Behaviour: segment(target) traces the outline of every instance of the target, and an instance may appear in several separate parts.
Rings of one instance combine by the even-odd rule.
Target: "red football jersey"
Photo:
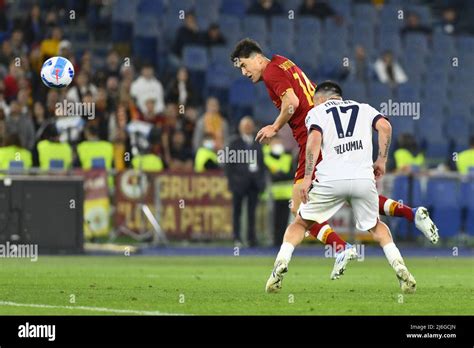
[[[264,71],[262,77],[272,101],[278,109],[281,109],[281,99],[288,89],[292,89],[299,100],[299,105],[294,112],[288,123],[293,133],[294,138],[301,147],[305,145],[307,138],[307,130],[305,124],[305,120],[307,113],[314,107],[313,98],[316,84],[310,81],[301,69],[290,60],[280,55],[274,55]]]

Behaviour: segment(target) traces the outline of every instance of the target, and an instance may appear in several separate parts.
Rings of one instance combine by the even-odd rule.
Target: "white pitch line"
[[[136,310],[114,309],[102,307],[74,306],[47,305],[43,304],[25,304],[7,301],[0,301],[0,306],[28,307],[37,308],[63,309],[76,310],[94,311],[99,312],[105,312],[121,314],[149,315],[153,316],[157,316],[164,315],[162,316],[186,315],[188,314],[166,313],[158,311],[142,311]]]

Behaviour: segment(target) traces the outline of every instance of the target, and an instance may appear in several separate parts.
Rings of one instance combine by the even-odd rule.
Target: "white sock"
[[[287,242],[283,242],[281,246],[280,250],[277,256],[276,260],[283,260],[288,263],[290,262],[292,255],[293,252],[295,248],[291,243]]]
[[[383,250],[388,261],[391,266],[393,267],[395,261],[398,261],[404,264],[404,262],[399,250],[395,244],[395,243],[392,242],[387,244],[383,247]]]

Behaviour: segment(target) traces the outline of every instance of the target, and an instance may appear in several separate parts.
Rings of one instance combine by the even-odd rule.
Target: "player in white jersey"
[[[390,122],[375,109],[367,104],[362,104],[349,100],[343,100],[341,88],[335,82],[327,81],[317,86],[314,97],[315,106],[306,116],[306,126],[309,132],[306,148],[306,163],[305,174],[300,193],[302,203],[298,211],[298,215],[293,223],[289,225],[285,233],[283,243],[275,261],[274,268],[266,285],[266,292],[276,292],[280,290],[284,273],[286,273],[294,249],[304,239],[305,231],[309,229],[314,222],[322,222],[330,219],[347,201],[353,209],[356,225],[359,230],[369,231],[382,248],[399,281],[402,292],[413,293],[416,289],[416,281],[408,270],[400,253],[393,241],[388,227],[379,220],[378,199],[375,180],[384,175],[392,133]],[[372,128],[378,132],[379,154],[375,164],[372,160]],[[336,263],[334,272],[341,276],[351,257],[349,253]],[[320,150],[322,154],[322,161],[316,163]],[[316,172],[313,182],[312,177],[316,164]]]

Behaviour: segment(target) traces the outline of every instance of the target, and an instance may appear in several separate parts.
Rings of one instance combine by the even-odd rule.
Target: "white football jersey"
[[[320,182],[348,179],[374,179],[372,155],[373,151],[372,140],[372,129],[378,119],[383,116],[375,109],[367,104],[363,104],[350,100],[330,100],[315,107],[307,113],[306,122],[307,130],[316,129],[322,133],[322,161],[316,165],[316,179]]]

